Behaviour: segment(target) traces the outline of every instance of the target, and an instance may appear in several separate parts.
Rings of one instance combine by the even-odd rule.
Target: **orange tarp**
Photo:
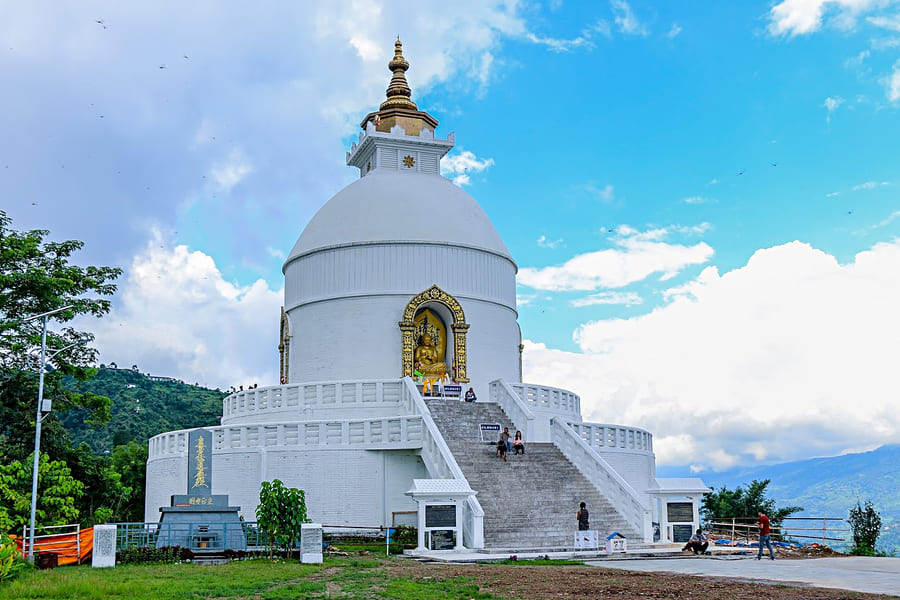
[[[38,536],[34,545],[34,552],[35,556],[49,551],[58,555],[58,565],[80,564],[91,557],[93,545],[93,527],[80,529],[78,534],[72,533],[43,536]],[[16,536],[11,536],[21,553],[28,541]]]

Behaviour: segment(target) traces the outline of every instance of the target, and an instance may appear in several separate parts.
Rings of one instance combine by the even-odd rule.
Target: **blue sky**
[[[415,101],[440,121],[439,136],[455,132],[457,143],[443,169],[482,204],[519,265],[519,319],[526,341],[525,380],[573,389],[582,396],[586,420],[636,425],[654,432],[659,462],[702,470],[860,450],[898,439],[894,369],[900,357],[900,72],[900,2],[884,0],[787,0],[780,2],[612,2],[393,2],[209,3],[8,2],[0,10],[0,63],[6,92],[0,98],[0,204],[18,229],[48,228],[55,239],[84,239],[83,262],[125,267],[111,316],[91,326],[104,360],[220,387],[277,380],[276,336],[283,259],[316,209],[357,176],[343,159],[362,117],[383,100],[394,38],[401,35]]]

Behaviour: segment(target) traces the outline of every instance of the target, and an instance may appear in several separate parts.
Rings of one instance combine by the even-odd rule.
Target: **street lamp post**
[[[36,426],[32,489],[29,526],[28,561],[34,563],[34,533],[35,527],[39,464],[42,415],[44,377],[46,365],[46,341],[47,321],[48,317],[74,307],[69,305],[64,307],[27,318],[23,321],[30,321],[38,318],[42,319],[41,353],[39,375],[38,405],[36,415]]]

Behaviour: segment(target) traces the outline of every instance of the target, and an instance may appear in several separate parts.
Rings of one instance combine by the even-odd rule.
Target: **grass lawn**
[[[27,572],[14,581],[1,585],[0,596],[5,600],[38,598],[83,600],[119,598],[139,600],[245,598],[257,600],[283,600],[305,598],[338,598],[357,599],[380,598],[407,598],[444,600],[471,599],[488,600],[497,596],[479,592],[479,587],[472,579],[463,577],[417,581],[387,574],[385,568],[402,559],[379,556],[330,558],[326,556],[322,565],[307,565],[292,561],[262,559],[234,562],[216,566],[202,566],[185,563],[170,565],[128,565],[107,569],[94,569],[89,566],[65,567],[49,570]]]

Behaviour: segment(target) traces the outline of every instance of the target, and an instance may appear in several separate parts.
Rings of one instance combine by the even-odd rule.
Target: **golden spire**
[[[393,59],[389,62],[388,67],[393,74],[386,92],[387,99],[380,105],[380,110],[394,107],[399,108],[404,108],[412,110],[418,110],[418,106],[410,99],[411,95],[411,90],[406,80],[405,73],[409,68],[409,64],[402,54],[402,43],[398,37],[394,45],[395,47],[395,54]]]
[[[369,113],[362,121],[361,126],[364,130],[368,122],[373,122],[377,131],[390,132],[391,128],[396,125],[402,126],[407,135],[419,135],[422,130],[427,128],[434,131],[438,124],[437,120],[426,112],[418,110],[418,106],[411,99],[411,90],[406,79],[405,73],[410,67],[409,62],[402,56],[402,43],[398,37],[394,45],[394,56],[388,64],[388,69],[393,73],[386,92],[386,100],[382,102],[377,112]]]

